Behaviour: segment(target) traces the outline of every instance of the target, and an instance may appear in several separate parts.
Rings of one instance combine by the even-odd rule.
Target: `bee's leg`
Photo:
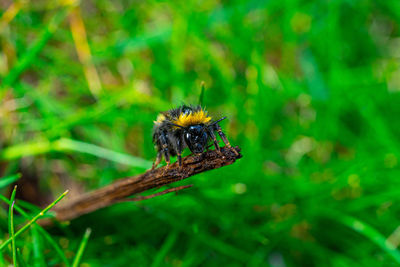
[[[221,127],[217,124],[215,124],[215,128],[221,138],[222,139],[226,146],[230,148],[231,146],[227,138],[226,137],[226,136],[222,131]],[[239,153],[234,149],[235,154],[238,155]]]
[[[161,150],[164,155],[165,160],[167,164],[167,168],[170,164],[170,155],[168,150],[168,146],[167,135],[165,133],[161,133],[160,136]]]
[[[152,170],[156,168],[160,163],[162,159],[162,153],[160,152],[157,153],[156,161],[153,163]]]
[[[218,142],[218,140],[217,140],[215,135],[212,129],[208,129],[207,127],[207,131],[211,138],[212,138],[216,151],[220,152],[220,148]]]
[[[179,167],[182,168],[182,156],[181,158],[182,150],[183,150],[182,147],[182,142],[183,142],[182,138],[178,138],[176,144],[177,142],[177,156]]]
[[[167,164],[167,168],[170,164],[170,155],[168,149],[168,147],[165,147],[164,149],[163,147],[164,157]]]

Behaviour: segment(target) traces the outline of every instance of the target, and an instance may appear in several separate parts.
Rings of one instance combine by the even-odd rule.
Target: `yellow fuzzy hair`
[[[200,110],[189,114],[183,114],[183,113],[175,120],[172,122],[174,123],[181,126],[186,127],[191,125],[200,124],[200,123],[204,124],[208,123],[211,119],[208,115],[204,110]]]
[[[159,114],[157,117],[157,120],[153,122],[159,124],[163,122],[166,118],[163,114]]]

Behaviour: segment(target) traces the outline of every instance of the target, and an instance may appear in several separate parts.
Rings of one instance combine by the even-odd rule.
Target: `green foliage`
[[[1,266],[15,261],[24,266],[194,266],[202,265],[221,266],[300,266],[394,266],[400,262],[398,216],[400,209],[400,119],[400,71],[399,67],[400,1],[250,1],[206,2],[110,1],[42,1],[6,1],[0,4],[0,176],[1,200],[10,205],[0,211]],[[194,183],[194,187],[180,192],[134,203],[122,203],[84,216],[66,225],[62,224],[46,231],[34,222],[41,210],[28,202],[42,205],[68,188],[75,194],[109,184],[116,179],[143,172],[156,157],[151,138],[153,121],[159,112],[183,103],[197,104],[200,99],[214,117],[229,117],[221,125],[233,145],[241,146],[243,158],[233,165],[199,175],[176,185]],[[9,201],[12,183],[19,184],[15,204]]]

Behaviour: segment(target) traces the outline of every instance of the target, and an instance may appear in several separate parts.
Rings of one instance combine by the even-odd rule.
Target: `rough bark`
[[[143,192],[150,189],[155,188],[178,181],[203,172],[232,164],[238,159],[242,157],[239,148],[227,147],[223,147],[220,154],[214,150],[206,152],[200,155],[194,155],[188,156],[183,159],[183,166],[180,168],[176,162],[168,167],[164,166],[133,177],[123,178],[109,185],[91,192],[82,195],[74,199],[70,199],[64,204],[55,207],[53,210],[56,214],[57,221],[66,221],[71,220],[83,215],[111,205],[115,203],[131,200],[136,201],[150,198],[163,193],[151,195],[150,197],[137,196],[131,199],[129,197]],[[165,193],[187,188],[187,185],[176,189],[165,190]],[[44,225],[51,223],[45,220],[40,223]]]

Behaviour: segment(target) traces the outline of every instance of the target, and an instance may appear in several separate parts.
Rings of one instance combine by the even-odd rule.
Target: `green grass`
[[[15,192],[16,188],[15,188],[12,195],[11,199],[10,212],[10,227],[11,237],[3,242],[0,246],[0,251],[4,249],[10,242],[14,242],[14,239],[28,229],[39,219],[45,215],[47,211],[48,211],[60,201],[68,192],[68,190],[66,191],[62,194],[39,213],[35,216],[26,224],[22,227],[14,234],[13,230],[12,221],[13,223],[12,215],[12,211],[14,204]]]
[[[14,221],[14,216],[13,214],[14,210],[15,198],[17,186],[15,186],[12,192],[10,200],[11,204],[10,206],[9,204],[9,227],[10,237],[12,245],[12,257],[14,266],[17,266],[16,255],[17,255],[15,243]]]
[[[72,265],[74,267],[78,267],[81,261],[83,253],[87,244],[91,233],[91,229],[89,228],[87,228],[80,244],[76,255]]]
[[[69,262],[61,248],[49,234],[40,226],[36,224],[32,226],[33,232],[33,236],[35,236],[36,240],[39,240],[38,233],[39,232],[42,237],[48,242],[52,250],[54,250],[61,260],[62,263],[66,266],[70,266]],[[29,221],[30,217],[23,209],[17,205],[14,205],[16,210],[26,219]],[[10,205],[11,205],[11,203],[8,199],[1,195],[0,196],[0,200]],[[39,242],[33,243],[33,247],[36,248],[39,246]],[[42,253],[40,258],[44,260],[44,256]],[[3,258],[0,257],[2,260]]]
[[[6,177],[2,177],[0,181],[0,188],[3,188],[10,184],[11,184],[17,181],[21,176],[20,174],[13,174],[15,175],[10,175]]]
[[[97,1],[66,2],[44,1],[16,1],[13,10],[9,1],[0,4],[0,175],[0,200],[7,204],[0,211],[0,266],[17,262],[21,266],[242,266],[396,266],[400,262],[398,219],[400,208],[400,73],[399,69],[400,1],[239,1],[219,2]],[[176,185],[195,184],[191,189],[138,202],[121,203],[46,230],[37,224],[34,217],[66,189],[74,195],[106,185],[117,179],[140,173],[150,167],[155,155],[151,134],[153,123],[158,113],[183,103],[196,104],[200,98],[213,117],[229,117],[221,125],[232,144],[241,146],[243,158],[233,165],[199,175]],[[96,81],[92,65],[102,83],[95,95],[92,87]],[[14,184],[18,186],[14,205],[11,197]],[[83,32],[79,23],[70,23],[81,19],[85,27]],[[85,32],[86,38],[72,38]]]

